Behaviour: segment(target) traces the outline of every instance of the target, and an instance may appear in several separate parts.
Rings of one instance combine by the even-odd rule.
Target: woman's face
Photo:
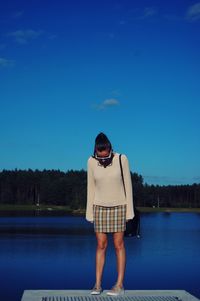
[[[110,155],[110,150],[108,149],[107,149],[100,151],[96,150],[96,152],[97,156],[102,158],[107,157]]]

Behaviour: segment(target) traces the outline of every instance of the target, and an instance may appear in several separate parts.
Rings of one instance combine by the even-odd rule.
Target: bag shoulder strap
[[[126,192],[124,180],[123,170],[122,166],[121,157],[122,156],[120,153],[119,158],[119,159],[121,174],[122,179],[124,190],[125,196],[126,198]]]

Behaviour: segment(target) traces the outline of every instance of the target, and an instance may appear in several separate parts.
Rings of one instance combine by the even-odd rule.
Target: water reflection
[[[32,216],[30,217],[37,216],[67,216],[65,215],[71,216],[71,214],[69,214],[66,212],[62,210],[45,210],[37,209],[35,210],[1,210],[0,213],[0,217],[12,217],[20,216],[18,217],[27,216]]]
[[[87,235],[93,233],[93,229],[92,224],[87,223],[84,218],[76,217],[66,217],[68,216],[62,217],[51,217],[53,216],[45,217],[26,217],[4,217],[0,218],[0,234],[15,235],[21,234],[25,234],[34,235],[32,234],[44,235],[48,234],[55,235],[61,234],[68,235]]]
[[[1,273],[4,279],[4,285],[1,289],[1,300],[7,301],[11,300],[16,301],[20,299],[24,289],[88,289],[93,285],[95,274],[94,268],[96,243],[92,225],[88,223],[81,217],[60,217],[0,217],[0,261]],[[141,216],[141,239],[133,238],[126,238],[127,267],[124,285],[128,289],[184,289],[200,297],[199,281],[200,277],[200,220],[198,214],[179,214],[173,213],[168,215],[167,214],[145,214]],[[111,236],[109,236],[109,244],[103,280],[103,288],[110,288],[116,280],[116,260]]]

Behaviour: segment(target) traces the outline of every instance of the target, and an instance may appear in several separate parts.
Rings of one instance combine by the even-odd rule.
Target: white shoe
[[[124,288],[122,287],[120,287],[116,285],[112,287],[112,289],[107,292],[107,295],[112,296],[120,296],[125,294]]]
[[[101,287],[97,287],[96,284],[91,291],[91,295],[100,295],[102,292],[102,288]]]

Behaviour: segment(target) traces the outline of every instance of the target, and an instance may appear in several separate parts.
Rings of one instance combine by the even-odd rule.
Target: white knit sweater
[[[114,157],[111,165],[105,168],[99,164],[99,163],[95,158],[91,157],[88,159],[87,188],[87,198],[86,219],[91,222],[93,222],[93,205],[109,207],[127,204],[126,216],[126,220],[130,219],[134,217],[133,201],[132,192],[132,185],[130,172],[128,160],[126,156],[122,154],[121,159],[125,185],[126,193],[126,198],[125,195],[121,173],[118,153],[114,153]]]

